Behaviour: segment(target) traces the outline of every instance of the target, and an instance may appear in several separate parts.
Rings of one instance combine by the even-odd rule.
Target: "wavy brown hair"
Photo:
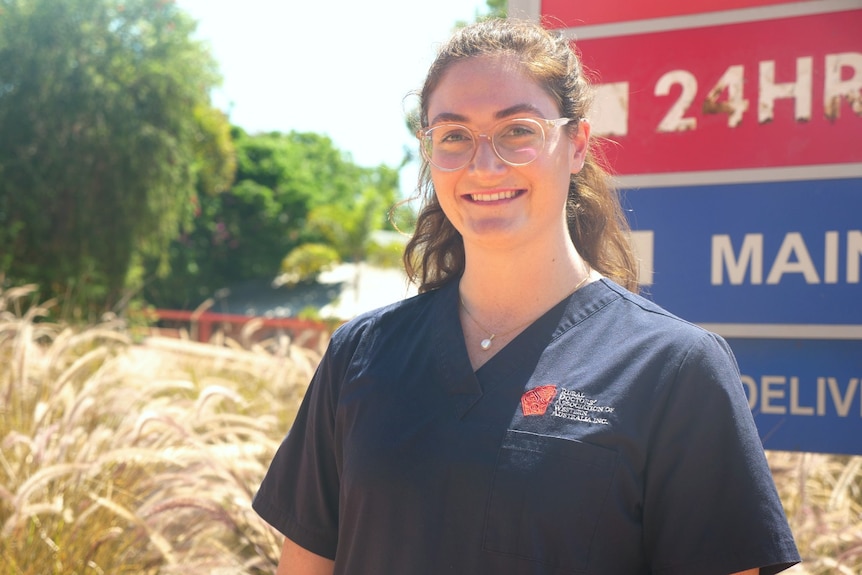
[[[506,19],[488,19],[460,29],[440,50],[430,68],[420,94],[419,128],[428,127],[428,102],[448,68],[459,61],[478,56],[506,55],[516,57],[525,72],[556,101],[562,116],[577,119],[586,118],[592,99],[592,91],[579,59],[567,40],[549,32],[536,23]],[[638,291],[636,261],[629,242],[629,227],[610,176],[597,159],[598,147],[591,141],[583,169],[571,177],[567,203],[567,218],[570,237],[579,252],[593,268],[632,291]],[[418,189],[423,199],[415,230],[406,247],[403,259],[408,276],[424,292],[435,289],[461,276],[465,266],[463,238],[444,214],[434,191],[428,163],[423,158]]]

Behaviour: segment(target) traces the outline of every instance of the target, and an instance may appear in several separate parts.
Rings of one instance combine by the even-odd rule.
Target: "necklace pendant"
[[[480,342],[480,346],[482,350],[486,351],[491,348],[493,336],[490,337],[485,339],[484,339]]]

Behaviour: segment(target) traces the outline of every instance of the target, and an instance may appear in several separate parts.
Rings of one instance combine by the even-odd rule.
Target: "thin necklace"
[[[488,351],[491,347],[494,339],[499,336],[501,338],[531,323],[533,319],[518,325],[505,332],[498,334],[492,332],[479,323],[466,306],[459,294],[460,305],[464,311],[477,327],[484,332],[490,334],[480,342],[480,346],[483,351]],[[581,288],[588,280],[591,274],[591,269],[588,263],[586,265],[586,274],[584,278],[578,282],[570,292],[564,297],[568,298]]]

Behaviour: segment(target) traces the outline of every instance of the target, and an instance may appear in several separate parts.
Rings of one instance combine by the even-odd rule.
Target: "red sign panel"
[[[552,28],[571,27],[687,15],[789,3],[787,0],[655,0],[636,2],[629,0],[541,0],[541,14],[553,15],[553,20],[549,23]]]
[[[862,161],[862,9],[780,19],[577,41],[586,68],[596,71],[600,94],[596,129],[621,145],[607,147],[608,160],[622,175],[852,163]]]

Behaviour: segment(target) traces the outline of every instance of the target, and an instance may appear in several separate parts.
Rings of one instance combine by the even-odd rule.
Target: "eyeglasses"
[[[455,123],[439,124],[417,132],[423,157],[432,165],[441,171],[456,171],[468,165],[475,156],[478,138],[488,138],[495,153],[504,163],[514,166],[522,166],[533,162],[544,149],[545,135],[543,124],[549,128],[560,127],[574,120],[570,118],[549,119],[539,118],[517,118],[503,120],[494,126],[488,134],[480,134],[463,125]]]

